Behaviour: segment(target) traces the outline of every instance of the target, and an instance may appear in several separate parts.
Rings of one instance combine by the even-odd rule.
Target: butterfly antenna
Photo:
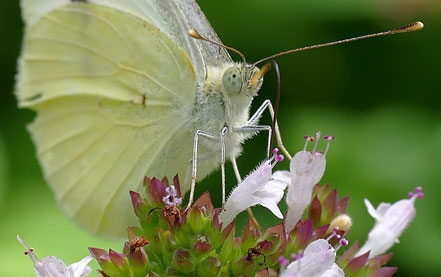
[[[383,32],[365,35],[357,37],[326,43],[310,46],[289,50],[278,53],[262,59],[254,63],[252,66],[253,67],[262,62],[284,55],[296,52],[324,47],[345,43],[365,39],[375,37],[390,35],[401,33],[417,31],[423,29],[424,25],[423,23],[418,21],[399,28]]]
[[[220,43],[215,42],[206,38],[202,36],[194,29],[190,29],[189,31],[189,35],[193,38],[200,40],[206,41],[210,43],[214,44],[220,47],[227,49],[236,53],[242,58],[243,62],[243,66],[245,67],[246,63],[246,59],[244,55],[238,50],[228,46],[224,45]]]

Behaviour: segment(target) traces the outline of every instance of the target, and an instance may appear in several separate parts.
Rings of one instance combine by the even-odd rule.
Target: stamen
[[[343,246],[347,246],[349,242],[344,238],[343,238],[339,240],[339,244],[338,245],[335,249],[335,253],[336,252]]]
[[[414,189],[414,192],[410,192],[408,193],[408,197],[412,199],[420,199],[424,197],[424,193],[422,192],[422,188],[423,187],[419,186]]]
[[[310,142],[314,141],[314,137],[311,137],[307,135],[305,137],[304,135],[305,141],[306,139],[305,144],[303,150],[304,151],[306,151],[307,147],[309,143]]]
[[[275,159],[275,155],[274,155],[267,161],[272,164],[272,163]]]
[[[329,242],[333,237],[339,235],[336,233],[339,229],[339,228],[337,225],[333,230],[332,234],[325,240]]]
[[[335,139],[335,137],[333,136],[325,136],[324,139],[328,141],[327,144],[324,155],[326,156],[329,150],[331,141]]]
[[[317,132],[316,135],[316,140],[312,151],[313,155],[315,153],[318,146],[318,143],[320,139],[321,133],[322,132]]]
[[[276,148],[274,150],[273,148],[272,154],[273,152],[273,156],[269,159],[269,163],[270,163],[272,168],[279,162],[283,161],[284,160],[284,156],[282,155],[278,155],[276,154],[280,151],[278,150],[280,149]]]
[[[29,251],[24,252],[25,255],[29,255],[34,264],[40,261],[34,253],[34,249],[33,248],[29,248],[29,246],[23,241],[19,235],[17,235],[17,240]]]

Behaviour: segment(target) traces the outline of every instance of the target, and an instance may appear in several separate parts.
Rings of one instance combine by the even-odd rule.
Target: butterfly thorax
[[[201,130],[218,136],[224,126],[228,127],[228,132],[226,136],[226,146],[227,156],[234,157],[240,153],[241,149],[241,143],[251,135],[233,131],[233,127],[240,127],[245,125],[248,120],[250,107],[253,99],[256,95],[262,83],[261,79],[254,86],[250,87],[250,82],[257,73],[258,69],[252,69],[245,67],[238,63],[226,63],[218,67],[208,67],[205,82],[199,89],[196,95],[195,107],[193,111],[193,126],[194,131]],[[219,141],[213,141],[205,140],[204,144],[209,148],[217,151],[220,147]]]

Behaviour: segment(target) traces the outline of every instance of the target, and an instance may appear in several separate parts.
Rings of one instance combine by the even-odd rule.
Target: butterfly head
[[[250,97],[254,97],[257,93],[261,86],[263,81],[264,68],[262,70],[256,67],[243,66],[242,64],[238,64],[227,68],[224,72],[222,76],[222,85],[224,92],[231,96],[242,94]]]
[[[193,38],[211,43],[223,48],[237,53],[242,59],[242,63],[236,63],[226,67],[222,74],[222,78],[221,79],[223,91],[229,96],[245,95],[253,98],[257,93],[261,86],[263,81],[263,76],[269,69],[269,67],[265,66],[260,69],[253,65],[248,65],[244,55],[238,50],[233,48],[208,39],[202,36],[194,29],[189,29],[189,35]]]

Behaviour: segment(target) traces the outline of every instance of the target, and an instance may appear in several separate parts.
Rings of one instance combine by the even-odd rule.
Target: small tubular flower
[[[166,194],[162,199],[164,203],[168,206],[176,205],[177,206],[181,205],[182,201],[182,198],[177,198],[178,194],[176,189],[174,185],[171,185],[165,189]]]
[[[370,232],[369,231],[368,239],[355,256],[360,256],[370,251],[369,257],[372,258],[380,255],[384,253],[392,247],[394,243],[398,242],[398,239],[414,218],[416,213],[414,205],[416,199],[424,197],[421,187],[417,187],[414,192],[410,192],[409,195],[410,199],[403,199],[393,204],[387,203],[380,203],[376,210],[373,206],[366,198],[364,201],[369,213],[376,221],[374,226]]]
[[[326,239],[318,239],[310,243],[305,249],[301,258],[297,259],[287,266],[286,270],[282,271],[281,277],[288,277],[292,276],[305,277],[340,277],[345,275],[342,269],[335,263],[336,253],[341,246],[346,246],[348,243],[346,239],[339,237],[335,230],[334,230],[332,235]],[[329,244],[329,240],[335,236],[340,239],[338,245],[335,249]]]
[[[283,197],[287,183],[275,180],[271,180],[272,170],[277,163],[283,160],[283,155],[277,155],[278,151],[277,148],[273,150],[274,156],[269,160],[265,161],[255,170],[246,177],[231,193],[225,205],[225,210],[220,213],[219,218],[219,222],[226,226],[231,223],[238,214],[249,207],[259,204],[267,208],[275,215],[280,218],[284,218],[277,205]]]
[[[40,261],[35,254],[33,248],[29,248],[25,242],[17,234],[17,239],[27,250],[24,255],[29,255],[34,264],[34,272],[37,277],[74,277],[89,276],[92,271],[91,267],[88,265],[92,258],[90,255],[82,259],[80,262],[74,263],[67,267],[65,263],[60,259],[54,256],[46,257]]]
[[[306,141],[303,150],[297,153],[293,158],[290,164],[290,172],[288,175],[287,172],[277,174],[281,177],[280,181],[290,182],[286,199],[288,209],[285,220],[285,230],[287,234],[294,228],[299,219],[301,218],[304,211],[311,201],[312,192],[314,187],[321,179],[324,173],[326,166],[326,155],[329,149],[330,143],[334,138],[333,136],[325,136],[324,139],[328,140],[328,143],[325,152],[317,151],[317,147],[321,134],[319,131],[316,136],[316,141],[312,151],[310,152],[306,150],[309,142],[314,141],[314,137],[305,136]]]

